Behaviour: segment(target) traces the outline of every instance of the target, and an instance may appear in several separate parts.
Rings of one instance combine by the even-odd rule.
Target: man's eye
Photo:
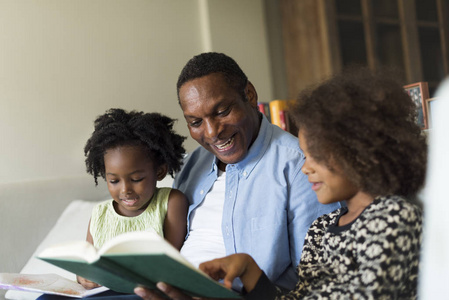
[[[231,108],[230,107],[226,108],[226,109],[219,112],[218,111],[218,115],[223,116],[225,116],[229,114],[231,110]]]
[[[192,121],[194,122],[190,122],[190,126],[193,127],[197,127],[201,125],[201,121]]]

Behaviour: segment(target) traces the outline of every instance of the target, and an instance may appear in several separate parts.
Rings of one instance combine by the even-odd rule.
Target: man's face
[[[230,164],[239,162],[246,156],[249,148],[256,138],[259,130],[260,124],[259,116],[257,110],[257,95],[252,84],[248,83],[245,89],[245,94],[248,101],[243,100],[241,93],[239,93],[227,83],[223,75],[218,73],[213,73],[187,82],[180,88],[179,93],[180,102],[191,136],[206,149],[212,153],[224,164]],[[221,168],[225,166],[221,164]]]

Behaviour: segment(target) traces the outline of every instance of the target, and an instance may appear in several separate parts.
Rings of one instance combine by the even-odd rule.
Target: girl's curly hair
[[[315,160],[325,163],[332,170],[332,164],[336,164],[344,175],[364,192],[374,196],[392,194],[414,197],[424,184],[427,160],[427,146],[425,137],[416,122],[417,111],[415,105],[400,83],[384,74],[374,74],[363,68],[351,68],[314,88],[310,88],[301,93],[289,112],[299,129],[303,129],[307,142],[308,149]]]
[[[122,109],[111,109],[96,119],[94,123],[94,131],[85,146],[84,151],[86,158],[85,162],[88,173],[93,175],[96,183],[99,176],[105,178],[104,154],[109,149],[121,146],[143,146],[147,151],[148,156],[152,159],[157,167],[166,164],[169,174],[173,177],[175,172],[179,171],[182,165],[183,156],[186,152],[183,146],[184,139],[186,138],[175,133],[172,128],[175,120],[158,113],[146,113],[135,111],[127,112]]]

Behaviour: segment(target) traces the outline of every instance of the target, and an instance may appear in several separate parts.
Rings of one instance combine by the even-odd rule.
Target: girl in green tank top
[[[168,173],[173,177],[174,173],[180,170],[185,149],[182,144],[185,138],[175,133],[172,128],[175,120],[157,113],[146,113],[134,111],[128,112],[121,109],[110,109],[95,120],[95,128],[84,149],[86,161],[87,172],[93,175],[96,185],[100,176],[105,179],[112,199],[98,204],[93,210],[87,231],[87,241],[91,243],[98,248],[110,239],[125,232],[154,230],[179,250],[182,246],[186,233],[186,229],[188,202],[184,194],[178,190],[169,188],[157,188],[156,183],[164,178]],[[79,276],[77,281],[86,288],[92,288],[99,285]]]

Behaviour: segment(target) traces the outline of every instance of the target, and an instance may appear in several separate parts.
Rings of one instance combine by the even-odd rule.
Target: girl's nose
[[[132,191],[130,187],[129,183],[123,182],[122,187],[122,194],[130,194]]]
[[[309,175],[312,171],[312,169],[310,165],[310,164],[306,158],[304,164],[301,169],[302,171],[305,175]]]

